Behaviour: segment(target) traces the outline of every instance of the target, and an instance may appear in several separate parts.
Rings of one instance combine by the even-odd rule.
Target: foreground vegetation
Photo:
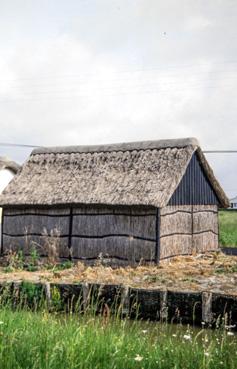
[[[103,317],[84,316],[80,318],[73,315],[68,317],[41,312],[35,313],[24,310],[12,312],[9,308],[0,309],[0,367],[6,369],[64,369],[89,368],[98,369],[128,368],[201,369],[236,368],[237,356],[237,337],[231,332],[224,331],[196,330],[180,326],[155,323],[133,322],[126,320],[113,320]]]
[[[24,280],[23,284],[13,295],[9,293],[8,288],[13,291],[10,283],[1,294],[0,303],[0,369],[115,369],[152,368],[163,369],[235,369],[237,360],[237,335],[232,332],[232,327],[223,326],[216,330],[200,329],[179,325],[144,322],[113,317],[108,310],[93,310],[81,314],[71,313],[65,314],[61,312],[63,307],[59,290],[55,287],[51,292],[51,304],[47,306],[48,302],[42,299],[42,289],[39,285],[24,281],[26,279],[38,282],[50,281],[55,282],[62,280],[71,283],[90,282],[113,283],[147,287],[171,287],[180,290],[180,286],[185,289],[204,290],[212,289],[214,280],[215,286],[227,293],[236,293],[236,286],[233,282],[237,271],[236,258],[223,255],[219,253],[176,258],[170,263],[157,266],[140,266],[136,268],[112,269],[99,264],[92,268],[79,263],[75,266],[70,262],[58,263],[52,258],[43,266],[36,250],[32,249],[27,261],[21,252],[11,254],[7,256],[5,265],[1,269],[0,282]],[[222,244],[228,246],[237,246],[237,212],[220,212],[220,235]],[[100,311],[102,316],[95,315],[95,311]]]
[[[224,211],[220,211],[219,215],[220,235],[220,245],[225,246],[233,247],[237,247],[237,211],[233,211],[223,210]]]

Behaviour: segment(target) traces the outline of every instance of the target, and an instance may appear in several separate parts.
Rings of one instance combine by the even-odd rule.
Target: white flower
[[[0,325],[4,324],[4,322],[2,321],[0,321]]]
[[[225,327],[227,330],[232,329],[236,327],[236,324],[232,325],[225,325]]]
[[[234,333],[230,331],[228,332],[227,333],[228,336],[233,336],[234,334]]]
[[[189,334],[185,335],[182,337],[186,340],[191,340],[191,335]]]
[[[146,330],[142,330],[142,333],[145,334],[149,331]]]
[[[143,357],[138,354],[137,354],[135,358],[134,359],[134,360],[139,362],[143,360]]]
[[[206,356],[208,356],[211,355],[207,352],[204,352],[205,357]]]
[[[177,334],[172,334],[173,337],[177,337]]]

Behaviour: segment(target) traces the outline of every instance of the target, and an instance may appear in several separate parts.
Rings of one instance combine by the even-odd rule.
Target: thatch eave
[[[196,139],[192,138],[184,139],[151,141],[93,146],[75,146],[56,148],[43,148],[35,149],[20,171],[0,196],[0,206],[65,206],[86,204],[90,205],[141,206],[163,207],[167,205],[171,197],[181,180],[193,155],[196,151],[206,174],[218,197],[222,206],[227,207],[229,203],[227,198],[215,177],[202,152]]]
[[[16,162],[9,159],[5,157],[0,157],[0,170],[8,169],[10,171],[14,174],[17,174],[21,168],[21,166],[17,163]]]

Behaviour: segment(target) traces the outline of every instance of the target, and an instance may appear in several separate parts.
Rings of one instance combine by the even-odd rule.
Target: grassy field
[[[222,210],[224,211],[220,211],[219,215],[220,235],[220,244],[223,246],[228,246],[237,247],[237,211],[228,211]]]
[[[80,319],[74,316],[57,316],[46,313],[35,313],[24,311],[13,311],[3,308],[0,312],[0,367],[6,369],[75,369],[79,368],[94,369],[129,369],[137,368],[178,369],[215,369],[222,368],[235,369],[237,360],[237,336],[230,332],[219,330],[198,330],[178,325],[170,325],[155,323],[120,320],[108,321],[102,318],[85,316]]]

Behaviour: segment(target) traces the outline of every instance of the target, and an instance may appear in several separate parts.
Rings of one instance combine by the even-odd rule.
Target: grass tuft
[[[14,312],[8,309],[1,309],[0,314],[0,367],[6,369],[25,369],[29,368],[40,369],[77,369],[81,368],[114,369],[126,368],[163,369],[214,369],[221,368],[236,369],[236,351],[237,337],[225,331],[196,330],[178,325],[172,325],[124,320],[113,320],[105,321],[102,317],[84,316],[80,317],[50,314],[46,312],[34,313],[22,310]]]

